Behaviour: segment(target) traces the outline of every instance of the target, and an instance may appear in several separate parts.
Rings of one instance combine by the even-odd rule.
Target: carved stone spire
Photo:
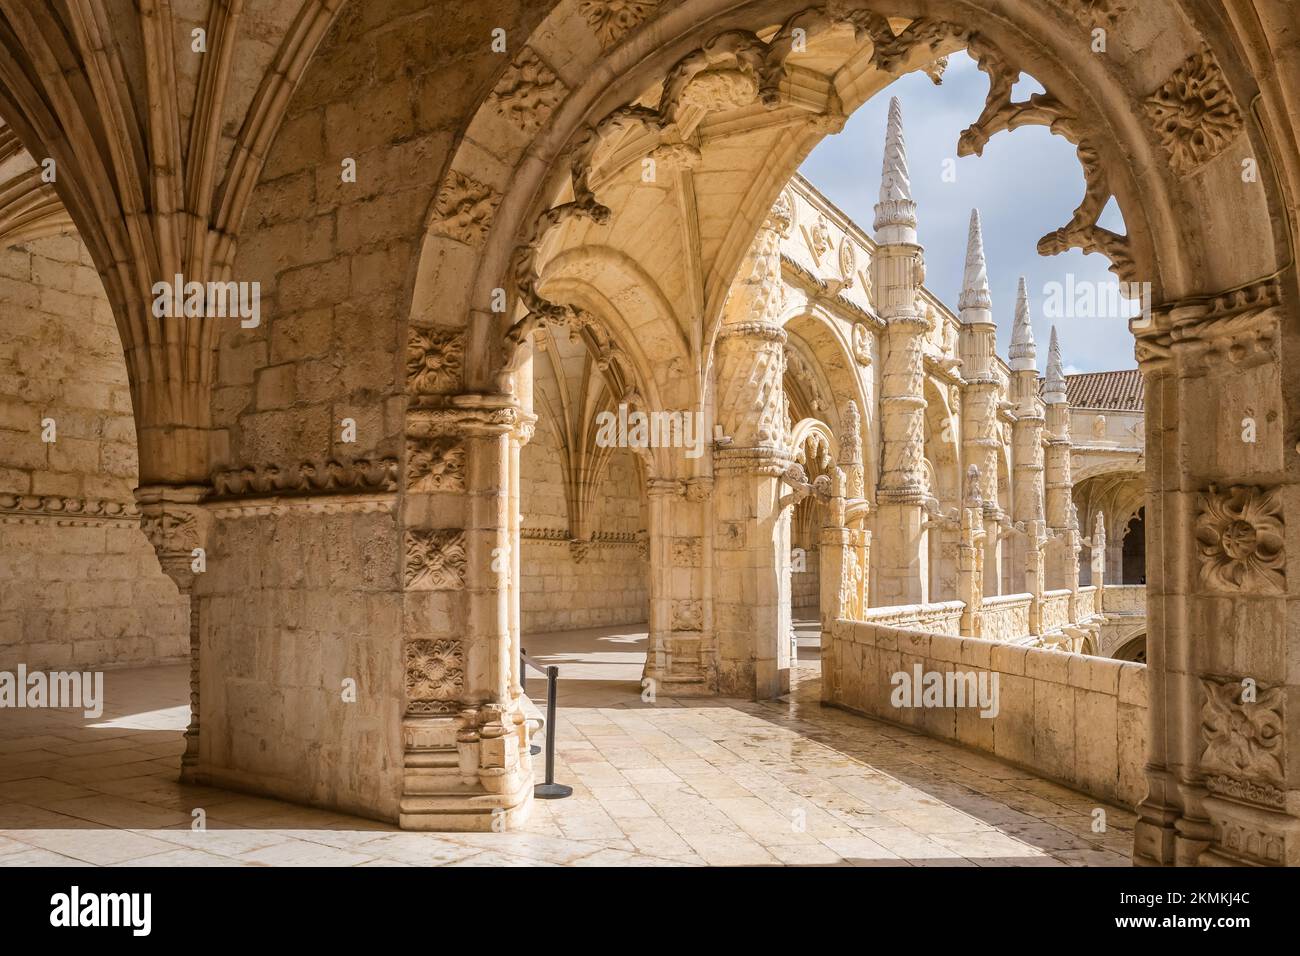
[[[1012,371],[1036,371],[1036,346],[1034,340],[1025,278],[1021,276],[1019,281],[1012,338],[1009,352]]]
[[[967,324],[992,323],[992,304],[983,245],[979,209],[972,209],[969,228],[963,287],[958,303],[962,322]]]
[[[1045,404],[1062,404],[1067,401],[1066,386],[1056,327],[1054,325],[1051,330],[1044,396]]]
[[[879,199],[875,209],[875,227],[879,244],[916,243],[916,205],[913,201],[907,164],[906,148],[903,134],[901,104],[896,96],[890,102]]]

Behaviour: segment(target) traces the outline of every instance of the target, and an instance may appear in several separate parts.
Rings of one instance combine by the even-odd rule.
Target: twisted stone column
[[[716,380],[716,417],[727,439],[715,452],[714,563],[718,587],[713,599],[714,625],[718,649],[718,684],[720,694],[761,699],[781,695],[789,689],[791,602],[789,522],[780,508],[781,476],[793,461],[785,436],[787,410],[783,387],[786,334],[779,324],[783,303],[779,243],[791,223],[792,210],[783,196],[761,227],[724,306],[723,324],[717,344]]]
[[[924,250],[917,242],[916,204],[911,199],[900,105],[896,98],[891,101],[880,195],[874,224],[879,245],[872,263],[876,307],[886,324],[880,385],[880,413],[882,433],[882,474],[877,490],[877,600],[882,605],[922,603],[926,600],[928,588],[926,544],[923,532],[925,383],[923,341],[929,327],[916,302],[924,277]]]

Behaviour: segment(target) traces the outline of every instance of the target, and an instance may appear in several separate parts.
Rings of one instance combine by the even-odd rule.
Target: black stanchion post
[[[572,787],[554,783],[554,772],[558,666],[548,665],[545,670],[548,684],[546,719],[546,732],[545,783],[535,786],[534,796],[541,799],[560,799],[572,795]]]

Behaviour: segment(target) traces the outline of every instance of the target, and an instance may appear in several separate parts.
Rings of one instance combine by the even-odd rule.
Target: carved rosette
[[[672,539],[671,560],[673,567],[699,567],[701,563],[702,545],[700,536],[679,536]]]
[[[454,713],[457,709],[455,702],[463,690],[465,680],[463,648],[459,641],[448,639],[430,640],[423,639],[407,642],[405,650],[406,688],[409,714],[423,715]]]
[[[532,47],[524,46],[494,89],[489,100],[499,113],[524,132],[530,133],[540,128],[566,94],[566,87]]]
[[[620,43],[625,37],[656,13],[661,0],[579,0],[578,11],[595,34],[603,50],[608,50]]]
[[[1088,24],[1113,26],[1128,8],[1129,0],[1055,0],[1059,5],[1064,7],[1081,21]]]
[[[1188,173],[1221,153],[1243,128],[1242,116],[1220,67],[1212,52],[1206,49],[1193,55],[1160,87],[1147,98],[1144,108],[1170,158],[1174,171],[1181,175]]]
[[[1195,529],[1200,567],[1199,577],[1204,589],[1213,592],[1279,594],[1285,592],[1286,576],[1284,529],[1281,498],[1277,489],[1266,489],[1248,486],[1233,486],[1223,493],[1213,488],[1197,497],[1198,511]]]
[[[1208,776],[1207,784],[1212,791],[1241,800],[1275,806],[1282,805],[1285,782],[1284,715],[1285,687],[1266,687],[1235,679],[1201,678],[1204,696],[1201,713],[1201,736],[1204,747],[1200,760],[1201,766]]]
[[[699,631],[703,629],[703,610],[701,601],[692,599],[672,600],[671,629],[675,631]]]
[[[194,550],[205,546],[211,518],[201,503],[210,490],[205,486],[154,486],[137,488],[135,494],[140,514],[140,526],[158,556],[161,568],[177,585],[182,592],[188,592],[193,583],[194,575],[192,564],[195,559]]]
[[[467,560],[465,531],[458,529],[417,529],[404,532],[404,586],[413,590],[451,590],[464,588]]]
[[[435,200],[430,230],[433,234],[447,237],[478,249],[484,244],[497,208],[502,198],[496,190],[453,169],[443,182]]]
[[[421,329],[412,327],[410,331],[407,350],[407,379],[409,389],[418,394],[448,393],[460,390],[465,346],[465,335],[461,330],[443,328]]]

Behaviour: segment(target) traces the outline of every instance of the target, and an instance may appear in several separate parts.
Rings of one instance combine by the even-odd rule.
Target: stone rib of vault
[[[963,324],[992,323],[992,303],[983,244],[980,215],[977,208],[971,211],[962,293],[959,298],[958,306]]]
[[[1021,276],[1019,280],[1012,338],[1009,353],[1011,367],[1013,371],[1027,371],[1036,370],[1036,345],[1034,340],[1025,278]]]

